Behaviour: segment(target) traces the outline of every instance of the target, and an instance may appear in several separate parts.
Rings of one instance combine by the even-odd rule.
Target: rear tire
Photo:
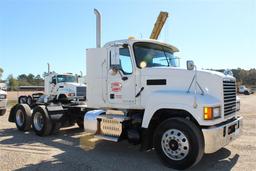
[[[16,126],[18,129],[18,130],[22,131],[26,131],[30,129],[31,127],[31,116],[32,116],[31,112],[31,108],[26,104],[20,104],[16,106],[14,110],[15,110],[14,113],[15,113],[14,117]]]
[[[33,100],[31,96],[28,96],[27,99],[27,104],[30,106],[32,106],[33,102]]]
[[[53,124],[51,120],[45,107],[46,106],[38,106],[33,110],[32,119],[32,125],[33,129],[37,135],[42,136],[46,136],[50,134],[52,130]]]
[[[18,103],[21,104],[27,104],[27,98],[29,97],[25,96],[20,96],[18,99]]]
[[[161,123],[158,127],[154,135],[154,146],[158,155],[164,164],[171,168],[181,170],[186,169],[192,167],[198,163],[201,159],[204,153],[204,141],[202,133],[198,127],[192,122],[183,118],[171,118]]]

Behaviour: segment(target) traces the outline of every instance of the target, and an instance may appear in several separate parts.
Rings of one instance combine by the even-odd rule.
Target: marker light
[[[204,107],[204,120],[212,120],[220,117],[221,116],[221,112],[220,107]]]
[[[204,107],[204,120],[212,120],[213,118],[213,112],[212,107]]]

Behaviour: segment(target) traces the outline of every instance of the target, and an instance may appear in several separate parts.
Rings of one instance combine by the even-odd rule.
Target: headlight
[[[7,95],[3,94],[0,94],[0,99],[6,99]]]
[[[237,101],[236,104],[236,111],[239,111],[240,109],[240,101]]]
[[[203,116],[204,120],[211,120],[215,119],[220,118],[221,114],[221,112],[220,107],[204,107],[204,111],[203,109],[204,113]]]

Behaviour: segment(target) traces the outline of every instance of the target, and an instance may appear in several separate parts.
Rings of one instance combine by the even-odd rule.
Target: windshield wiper
[[[169,68],[170,64],[167,56],[165,51],[163,50],[166,60],[168,64],[168,66]]]

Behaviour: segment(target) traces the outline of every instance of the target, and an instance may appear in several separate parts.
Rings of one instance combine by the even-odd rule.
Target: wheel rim
[[[44,125],[44,120],[42,114],[40,112],[36,112],[34,115],[33,121],[35,129],[40,131],[40,129],[41,131]]]
[[[25,104],[26,102],[26,98],[22,97],[24,98],[20,98],[20,102],[21,104]]]
[[[166,156],[171,159],[174,160],[181,160],[185,158],[188,155],[189,151],[189,145],[188,138],[185,136],[186,135],[179,130],[175,129],[171,129],[169,130],[168,130],[163,134],[161,142],[162,149]]]
[[[16,116],[16,121],[17,125],[21,127],[21,125],[22,127],[25,121],[25,119],[23,111],[20,109],[18,111],[17,109]]]
[[[30,98],[27,99],[27,104],[31,105],[32,101],[32,99]]]

